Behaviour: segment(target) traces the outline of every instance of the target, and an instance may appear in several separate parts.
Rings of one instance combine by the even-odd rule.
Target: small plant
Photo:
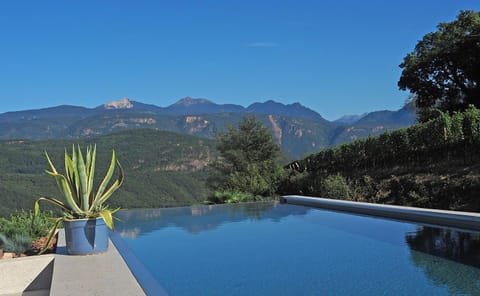
[[[29,235],[21,233],[14,234],[12,237],[8,237],[5,235],[0,233],[0,248],[4,250],[6,252],[11,252],[16,254],[20,254],[24,253],[29,249],[30,249],[32,243],[32,239]]]
[[[32,211],[21,210],[16,212],[12,214],[7,218],[0,218],[0,233],[2,233],[8,237],[11,237],[17,234],[25,234],[30,236],[35,239],[37,239],[40,237],[48,235],[49,231],[55,224],[55,220],[53,212],[39,212],[34,221],[34,215]]]
[[[46,201],[55,205],[61,208],[63,212],[63,217],[57,218],[55,224],[51,230],[46,246],[48,246],[59,224],[64,220],[69,220],[102,217],[107,227],[113,230],[114,227],[112,214],[120,209],[111,210],[105,203],[118,188],[123,184],[124,176],[123,170],[113,151],[110,164],[105,176],[95,192],[94,187],[95,162],[96,158],[96,146],[92,147],[87,147],[86,155],[84,159],[80,146],[73,146],[71,157],[65,149],[65,174],[60,174],[57,170],[46,151],[45,154],[50,167],[46,172],[54,178],[60,192],[63,197],[64,201],[49,197],[39,197],[34,204],[34,213],[36,217],[39,212],[39,201]],[[118,168],[119,176],[111,185],[110,182],[116,168]],[[46,248],[41,251],[41,253],[45,251]]]

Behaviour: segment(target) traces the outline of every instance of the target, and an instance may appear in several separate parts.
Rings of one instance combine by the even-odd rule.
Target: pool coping
[[[480,231],[480,213],[456,211],[441,210],[391,205],[378,204],[340,200],[329,199],[317,197],[312,197],[297,195],[287,195],[282,197],[282,202],[291,204],[315,207],[328,209],[369,215],[408,221],[425,223],[450,227]]]

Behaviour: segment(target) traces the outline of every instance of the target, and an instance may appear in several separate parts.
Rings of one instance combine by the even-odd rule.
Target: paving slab
[[[47,295],[50,288],[52,274],[54,255],[44,255],[40,256],[32,256],[20,258],[8,259],[0,260],[0,295]]]
[[[142,288],[137,281],[113,243],[109,240],[109,247],[107,252],[99,254],[91,255],[74,256],[66,254],[65,239],[64,231],[60,231],[58,236],[57,251],[55,258],[50,295],[56,296],[113,295],[124,295],[141,296],[146,295]]]

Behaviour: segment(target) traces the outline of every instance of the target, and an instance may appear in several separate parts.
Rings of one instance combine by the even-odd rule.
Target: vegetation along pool
[[[266,202],[259,203],[122,211],[118,213],[121,220],[117,225],[117,231],[132,253],[148,270],[169,295],[453,295],[480,295],[480,233],[440,227],[434,227],[404,222],[331,211],[294,205]]]

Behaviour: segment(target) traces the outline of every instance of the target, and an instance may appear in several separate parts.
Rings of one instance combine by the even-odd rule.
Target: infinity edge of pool
[[[283,203],[330,210],[345,212],[350,214],[383,218],[387,220],[395,220],[410,223],[414,223],[439,227],[447,227],[456,228],[462,231],[474,231],[476,232],[480,230],[480,213],[471,213],[447,211],[394,206],[388,206],[353,202],[336,200],[329,200],[320,198],[299,196],[283,196],[281,202]],[[159,283],[145,266],[141,263],[130,249],[127,244],[118,233],[111,233],[112,240],[135,277],[147,295],[167,295],[166,291]]]

